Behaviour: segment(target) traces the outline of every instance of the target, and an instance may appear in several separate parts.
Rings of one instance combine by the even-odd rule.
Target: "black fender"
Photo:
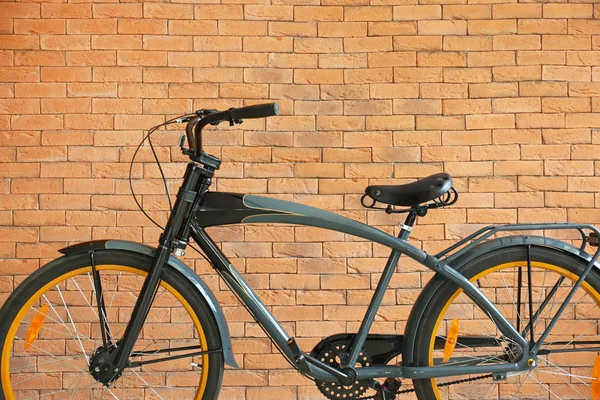
[[[234,368],[240,368],[236,362],[233,354],[230,335],[227,323],[223,312],[215,296],[206,284],[191,268],[175,257],[170,256],[168,263],[168,267],[172,268],[189,280],[191,284],[195,287],[208,304],[216,321],[222,344],[225,363]],[[96,250],[107,249],[115,249],[135,252],[153,257],[156,249],[146,245],[134,242],[119,240],[97,240],[77,244],[59,250],[62,254],[69,255]]]
[[[464,265],[486,253],[502,248],[529,245],[551,248],[581,259],[589,263],[593,257],[581,249],[559,240],[540,236],[527,236],[521,235],[517,236],[503,237],[490,240],[477,245],[463,252],[459,252],[442,260],[456,270],[460,271]],[[422,290],[415,303],[408,318],[404,338],[404,343],[402,360],[404,365],[409,366],[414,366],[414,344],[416,340],[417,334],[418,323],[421,319],[432,298],[446,278],[439,274],[435,274]],[[600,269],[600,263],[596,262],[595,267]]]

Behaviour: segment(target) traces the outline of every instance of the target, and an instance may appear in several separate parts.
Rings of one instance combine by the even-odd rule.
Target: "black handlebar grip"
[[[229,109],[231,120],[239,120],[257,118],[262,118],[271,116],[275,116],[279,114],[279,107],[277,103],[268,103],[264,104],[260,104],[254,105],[238,108]]]

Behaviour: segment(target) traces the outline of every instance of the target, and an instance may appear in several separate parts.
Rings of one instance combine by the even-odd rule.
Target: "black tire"
[[[217,399],[222,383],[224,364],[222,351],[174,361],[151,364],[129,369],[107,389],[93,379],[87,368],[91,354],[102,343],[96,304],[90,272],[92,267],[87,252],[58,258],[32,274],[15,289],[0,311],[0,346],[2,350],[0,364],[1,398],[11,399],[44,397],[53,391],[77,398],[91,397],[109,390],[118,395],[105,398],[126,396],[136,398],[160,394],[161,398],[174,397],[179,399],[212,400]],[[165,348],[156,346],[178,347],[178,343],[201,345],[203,350],[221,349],[221,342],[217,324],[208,305],[186,278],[171,268],[166,268],[159,290],[134,350]],[[101,276],[109,323],[115,341],[120,338],[136,296],[152,261],[151,256],[119,250],[101,250],[94,253],[96,265]],[[43,318],[40,330],[36,331],[36,317]],[[154,357],[164,357],[173,354],[163,353]],[[91,383],[91,387],[84,387],[84,382]]]
[[[591,377],[595,357],[599,351],[581,350],[577,353],[558,353],[538,356],[537,366],[533,371],[509,377],[506,381],[496,382],[489,378],[446,386],[443,384],[467,378],[474,378],[480,375],[413,380],[418,400],[469,399],[483,398],[492,399],[526,398],[531,399],[578,398],[591,398],[590,381],[581,377]],[[472,312],[471,300],[453,283],[445,281],[432,288],[433,293],[418,325],[413,357],[417,366],[480,363],[507,362],[500,359],[508,357],[521,358],[506,341],[500,346],[481,349],[456,346],[450,359],[443,361],[443,351],[446,335],[450,335],[450,321],[459,320],[457,316],[464,316],[464,322],[457,323],[463,330],[462,335],[470,335],[479,324],[485,336],[500,336],[497,330],[485,331],[486,327],[496,326],[490,319],[482,320],[485,314]],[[525,245],[495,250],[465,264],[457,269],[466,277],[477,282],[486,295],[497,297],[490,299],[515,326],[517,312],[511,312],[510,306],[518,303],[515,285],[511,285],[511,276],[517,276],[520,268],[524,281],[522,292],[521,332],[529,321],[527,271],[527,250]],[[569,289],[587,265],[585,261],[575,256],[551,248],[531,246],[533,304],[540,305],[561,276],[565,278],[534,324],[534,336],[536,340],[558,308]],[[573,342],[580,340],[600,340],[598,321],[600,307],[600,274],[595,267],[586,278],[583,289],[581,287],[541,349],[582,348],[587,345]],[[439,344],[434,348],[433,342],[437,336]],[[513,397],[522,391],[525,397]],[[529,332],[524,336],[529,340]],[[537,311],[534,305],[533,314]]]

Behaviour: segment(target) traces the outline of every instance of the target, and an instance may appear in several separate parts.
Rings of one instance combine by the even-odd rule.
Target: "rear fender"
[[[175,270],[187,279],[198,291],[208,304],[217,324],[222,344],[225,363],[235,368],[239,368],[235,360],[232,350],[230,334],[224,314],[217,300],[212,292],[201,278],[189,267],[177,258],[170,256],[168,263],[169,267]],[[81,243],[61,249],[61,253],[67,255],[96,250],[105,249],[114,249],[135,252],[153,257],[156,249],[146,245],[129,241],[117,240],[99,240]]]
[[[589,263],[592,258],[592,256],[578,248],[566,243],[552,238],[537,236],[512,236],[493,239],[480,244],[463,253],[459,253],[456,257],[451,256],[443,260],[454,269],[460,271],[463,266],[484,254],[502,248],[531,245],[533,246],[548,247],[560,251],[581,259]],[[407,366],[414,366],[414,345],[417,335],[418,324],[422,317],[433,296],[446,280],[443,276],[436,274],[426,285],[421,292],[412,309],[407,322],[404,338],[403,359],[403,364]],[[596,262],[595,267],[600,269],[600,263]]]

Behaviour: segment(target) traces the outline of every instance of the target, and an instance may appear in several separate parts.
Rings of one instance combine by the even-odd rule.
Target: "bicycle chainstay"
[[[467,378],[439,384],[436,386],[441,387],[449,386],[455,384],[463,383],[490,378],[494,375],[488,373],[487,375],[477,376],[479,377]],[[360,397],[354,400],[370,400],[381,399],[380,393],[376,393],[370,396]],[[411,389],[407,389],[401,390],[395,393],[394,396],[409,393],[415,392],[415,388]],[[391,400],[393,399],[388,399]]]

